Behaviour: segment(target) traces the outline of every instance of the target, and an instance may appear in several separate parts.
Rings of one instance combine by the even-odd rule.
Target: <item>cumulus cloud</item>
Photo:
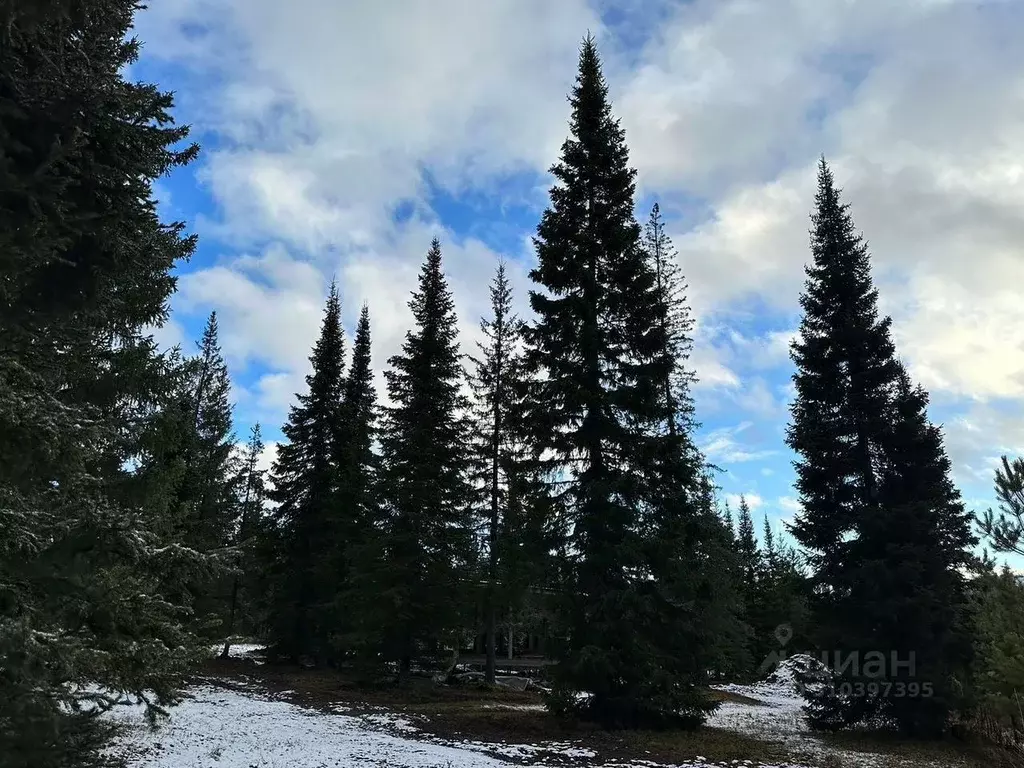
[[[778,451],[772,450],[755,449],[741,437],[755,425],[750,421],[744,421],[734,426],[717,428],[713,430],[706,435],[700,446],[706,457],[712,462],[743,463],[761,460],[775,455]]]
[[[1024,282],[1024,132],[1023,6],[1018,3],[920,0],[824,3],[813,0],[708,0],[659,5],[656,25],[635,1],[423,0],[339,4],[323,0],[184,0],[155,4],[138,22],[147,55],[198,77],[180,98],[187,119],[212,138],[197,175],[217,208],[196,226],[224,252],[215,264],[184,274],[175,311],[201,313],[217,307],[229,360],[257,372],[243,394],[267,417],[279,416],[305,371],[328,280],[338,278],[349,326],[364,299],[371,303],[378,370],[399,345],[408,323],[406,302],[431,235],[440,234],[468,352],[497,255],[482,241],[457,233],[430,206],[427,181],[453,195],[469,192],[542,201],[549,167],[566,132],[566,105],[579,39],[588,27],[603,40],[616,114],[621,114],[643,191],[658,195],[679,215],[670,221],[699,325],[693,358],[701,391],[758,424],[711,430],[704,444],[712,460],[744,463],[772,457],[789,392],[783,385],[805,261],[816,157],[825,151],[872,251],[884,311],[892,314],[898,348],[915,376],[958,416],[946,424],[951,456],[962,476],[984,475],[997,447],[1023,448],[1024,316],[1012,289]],[[738,310],[774,316],[770,328],[738,327]],[[627,23],[606,28],[600,14],[613,8]],[[518,173],[531,181],[512,190],[501,182]],[[525,265],[514,261],[514,280],[524,286]],[[528,228],[515,237],[530,254]],[[413,216],[396,220],[397,207],[407,206]]]

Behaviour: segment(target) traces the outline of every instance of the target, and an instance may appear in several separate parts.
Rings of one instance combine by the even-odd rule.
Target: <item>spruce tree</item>
[[[855,229],[848,205],[841,202],[831,171],[822,157],[819,167],[816,209],[812,217],[811,244],[813,263],[805,269],[808,277],[800,302],[805,314],[791,352],[798,371],[793,378],[797,394],[791,407],[792,420],[787,431],[787,444],[798,453],[796,486],[801,495],[801,507],[793,526],[794,537],[807,548],[818,585],[835,586],[846,562],[847,538],[866,505],[876,503],[881,445],[889,397],[897,376],[889,317],[879,318],[866,245]],[[839,637],[822,638],[830,648]]]
[[[465,586],[462,577],[472,558],[471,498],[467,474],[467,400],[461,391],[463,372],[457,337],[457,322],[453,299],[443,273],[440,243],[434,238],[420,273],[418,286],[409,303],[416,326],[407,333],[400,354],[393,356],[385,373],[391,405],[386,412],[381,437],[383,466],[382,473],[384,560],[379,563],[375,624],[379,633],[381,658],[398,662],[400,684],[407,681],[415,654],[436,650],[462,628]]]
[[[171,503],[176,537],[197,551],[214,555],[223,572],[192,579],[187,586],[205,633],[221,636],[228,608],[231,577],[226,571],[232,559],[226,549],[231,543],[237,513],[236,484],[238,471],[230,394],[230,377],[219,346],[217,318],[214,311],[209,317],[198,345],[198,355],[184,362],[176,400],[165,412],[165,418],[176,422],[170,442],[176,438],[177,444],[172,454],[180,469]]]
[[[675,509],[683,498],[670,499],[664,480],[683,470],[684,456],[651,437],[668,414],[660,396],[672,362],[668,354],[656,282],[633,210],[635,171],[629,167],[624,133],[612,114],[595,42],[589,37],[582,46],[577,77],[571,96],[570,137],[563,143],[561,160],[550,169],[557,180],[534,239],[539,264],[529,275],[540,289],[529,292],[536,320],[526,331],[526,365],[533,379],[531,398],[535,406],[529,420],[535,450],[548,461],[558,516],[568,521],[570,564],[557,615],[566,639],[558,653],[551,706],[614,726],[699,722],[712,706],[697,692],[703,658],[698,648],[686,657],[666,645],[680,618],[676,612],[660,613],[669,595],[659,588],[668,578],[667,538],[677,534]],[[580,691],[593,692],[584,704],[577,702]]]
[[[172,599],[180,579],[206,566],[204,559],[164,534],[169,526],[159,501],[135,496],[133,471],[169,386],[169,365],[143,330],[165,322],[175,263],[190,256],[195,244],[180,224],[165,224],[157,215],[152,182],[193,159],[198,148],[184,144],[188,130],[173,123],[171,95],[150,84],[126,82],[122,73],[138,56],[139,43],[128,37],[137,3],[130,0],[5,3],[0,10],[0,200],[0,689],[0,752],[7,766],[40,768],[98,763],[104,728],[89,710],[108,708],[122,694],[146,699],[152,713],[176,700],[185,674],[204,651],[187,629],[188,607]]]
[[[228,658],[232,641],[238,627],[246,617],[249,608],[251,587],[256,584],[254,573],[258,566],[256,560],[256,537],[260,527],[265,497],[264,471],[258,465],[264,449],[260,425],[256,423],[252,428],[244,451],[235,485],[237,496],[237,514],[231,539],[235,552],[234,572],[232,572],[222,658]]]
[[[971,537],[959,501],[949,479],[940,433],[926,422],[925,395],[911,384],[896,359],[889,332],[890,318],[879,318],[868,253],[823,159],[820,164],[811,242],[813,258],[801,304],[805,313],[793,351],[796,392],[787,442],[799,455],[796,465],[802,508],[791,530],[807,551],[812,571],[818,647],[833,653],[860,653],[863,662],[840,675],[836,685],[907,683],[905,670],[888,659],[881,679],[863,658],[868,652],[915,654],[921,661],[916,683],[934,686],[935,696],[832,695],[827,689],[810,701],[809,713],[812,726],[837,729],[883,713],[904,730],[929,736],[941,731],[953,701],[945,674],[961,669],[965,658],[961,640],[965,622],[961,578],[957,570],[965,561],[964,547]],[[907,608],[909,594],[920,594],[913,622],[884,620],[882,613]]]
[[[879,485],[879,503],[867,509],[857,528],[857,538],[851,545],[850,603],[857,607],[857,634],[847,639],[854,647],[882,648],[904,660],[913,659],[913,668],[887,669],[886,683],[931,687],[928,696],[884,697],[871,703],[904,732],[912,736],[939,737],[944,733],[950,713],[961,709],[969,699],[965,696],[972,659],[972,618],[968,606],[966,571],[975,562],[970,550],[977,542],[971,531],[971,519],[949,477],[951,466],[943,448],[941,430],[928,422],[926,411],[928,397],[922,387],[913,385],[906,371],[899,365],[896,391],[889,409],[889,427],[883,441],[883,465]]]
[[[659,205],[654,203],[644,233],[644,246],[647,252],[650,266],[654,273],[659,332],[663,340],[665,360],[663,365],[664,375],[661,383],[663,406],[668,415],[667,427],[671,435],[690,433],[695,428],[693,400],[690,390],[696,375],[686,367],[692,348],[693,321],[686,298],[686,286],[673,244],[665,231]]]
[[[233,495],[236,469],[233,462],[235,445],[232,423],[232,407],[229,400],[230,378],[219,345],[216,312],[211,312],[198,345],[199,351],[194,368],[194,378],[190,383],[190,423],[193,433],[187,447],[187,475],[179,492],[179,500],[183,507],[182,538],[203,552],[227,546],[236,512]]]
[[[510,482],[509,473],[517,468],[515,425],[513,418],[517,395],[521,390],[521,345],[522,323],[512,311],[512,290],[502,261],[490,286],[491,315],[481,320],[480,327],[485,340],[479,343],[480,357],[470,359],[472,367],[468,377],[474,394],[472,460],[476,484],[480,491],[480,499],[486,531],[486,592],[484,596],[486,668],[486,681],[493,684],[495,679],[498,602],[508,605],[510,595],[501,595],[498,585],[501,554],[509,549],[498,539],[502,530],[508,528]]]
[[[1024,579],[1006,565],[998,570],[990,563],[971,584],[977,616],[977,654],[975,676],[978,689],[980,707],[987,717],[995,716],[1010,746],[1018,749],[1024,738],[1024,713],[1020,705],[1020,693],[1024,688]]]
[[[799,555],[793,547],[776,542],[775,536],[766,514],[763,524],[763,544],[758,554],[756,585],[747,608],[747,617],[751,630],[751,652],[759,674],[770,672],[769,666],[780,651],[804,650],[811,646],[808,606],[810,595],[809,582],[803,572]]]
[[[363,572],[372,567],[381,515],[378,489],[380,462],[375,450],[378,411],[371,358],[371,327],[368,307],[364,304],[356,327],[351,364],[346,378],[336,440],[337,486],[332,519],[334,556],[325,561],[329,570],[323,574],[324,580],[335,582],[331,624],[332,646],[339,660],[349,651],[359,647],[365,639],[360,621],[367,605],[377,598]]]
[[[739,517],[737,541],[738,550],[744,584],[744,592],[748,597],[748,601],[752,599],[758,571],[759,553],[749,506],[744,496],[740,496]]]
[[[321,662],[329,655],[328,632],[323,620],[334,597],[334,581],[324,581],[322,564],[332,557],[337,471],[335,438],[338,432],[342,395],[344,364],[344,340],[340,316],[340,302],[336,287],[333,282],[326,303],[321,331],[310,358],[312,372],[306,376],[307,392],[298,396],[298,404],[291,408],[288,421],[282,428],[286,441],[279,445],[277,459],[272,468],[272,490],[267,496],[278,505],[275,511],[273,581],[268,623],[270,645],[274,655],[298,660],[306,656],[315,663]]]

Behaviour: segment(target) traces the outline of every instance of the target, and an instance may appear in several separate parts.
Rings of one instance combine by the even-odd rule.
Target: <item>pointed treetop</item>
[[[196,342],[198,347],[208,353],[218,346],[218,333],[219,331],[216,310],[213,310],[209,315],[201,339]]]
[[[357,339],[361,332],[368,336],[370,325],[369,310],[368,305],[365,301],[361,307],[359,319],[357,325]]]
[[[361,309],[354,340],[352,362],[346,387],[346,399],[353,397],[359,389],[363,388],[363,381],[372,378],[371,359],[371,340],[370,321],[368,305],[364,303]]]
[[[767,514],[764,515],[764,548],[770,559],[775,556],[775,550],[774,533],[771,527]]]

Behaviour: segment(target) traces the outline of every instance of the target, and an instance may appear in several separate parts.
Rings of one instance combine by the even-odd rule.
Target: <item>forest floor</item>
[[[148,727],[138,706],[116,707],[113,716],[125,727],[113,751],[127,758],[131,768],[342,768],[356,765],[395,768],[498,768],[502,766],[585,766],[612,768],[997,768],[992,755],[979,756],[956,743],[918,744],[862,733],[825,738],[808,733],[800,717],[800,700],[784,673],[752,686],[725,686],[714,693],[723,702],[704,728],[694,732],[608,732],[584,725],[563,722],[546,713],[539,693],[475,685],[441,686],[423,677],[404,690],[361,688],[336,673],[267,666],[249,656],[252,646],[236,646],[230,659],[211,661],[194,682],[187,699],[155,730]]]

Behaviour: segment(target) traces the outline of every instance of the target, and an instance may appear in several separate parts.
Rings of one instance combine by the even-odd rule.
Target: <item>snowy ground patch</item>
[[[861,768],[888,768],[892,766],[904,765],[917,767],[949,768],[948,763],[901,760],[892,756],[840,749],[824,743],[811,732],[806,724],[802,710],[804,700],[798,691],[798,675],[801,671],[821,666],[820,662],[807,655],[798,655],[783,661],[766,680],[750,685],[732,684],[717,686],[718,690],[740,695],[758,702],[753,704],[726,700],[708,720],[706,725],[767,739],[783,741],[794,751],[819,759],[827,757],[838,760],[840,765]]]
[[[499,768],[513,764],[532,766],[574,766],[588,764],[594,753],[579,744],[559,743],[537,744],[500,744],[481,742],[446,743],[413,734],[414,726],[400,719],[324,713],[250,691],[234,691],[203,684],[191,690],[189,699],[172,710],[171,718],[154,731],[147,727],[140,707],[121,705],[111,715],[127,727],[112,751],[126,758],[131,768],[357,768],[361,766],[384,768]],[[726,768],[725,764],[711,763],[699,758],[663,768]],[[603,768],[662,768],[662,764],[640,761],[608,763]],[[757,764],[736,761],[727,767]],[[798,768],[794,766],[775,766],[770,768]]]
[[[265,649],[263,645],[246,643],[233,644],[229,647],[229,658],[250,658],[255,654],[261,654]],[[224,643],[209,646],[211,651],[218,656],[223,652]]]

